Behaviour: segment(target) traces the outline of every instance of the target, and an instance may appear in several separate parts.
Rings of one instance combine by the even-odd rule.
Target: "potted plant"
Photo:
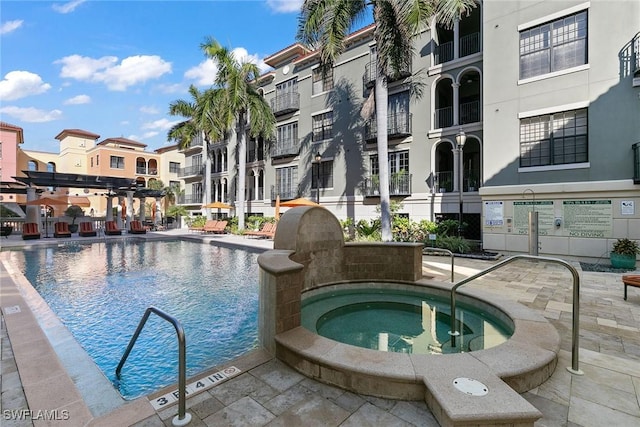
[[[625,238],[621,238],[614,242],[610,257],[612,267],[616,268],[635,269],[637,254],[640,254],[640,245],[635,241]]]
[[[76,205],[71,205],[66,209],[65,214],[67,216],[72,218],[72,222],[69,226],[70,233],[74,233],[78,231],[78,224],[75,224],[75,221],[78,216],[84,216],[84,212],[82,208],[80,206]]]

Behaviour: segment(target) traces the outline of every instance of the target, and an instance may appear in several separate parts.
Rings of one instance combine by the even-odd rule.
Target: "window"
[[[51,162],[48,162],[47,165],[47,172],[51,173],[56,172],[56,168],[55,163]]]
[[[295,198],[297,195],[297,184],[298,180],[297,171],[297,166],[291,166],[293,167],[288,167],[276,169],[276,192],[283,198]]]
[[[124,157],[116,156],[110,156],[110,167],[114,169],[124,169]]]
[[[277,127],[277,144],[280,146],[297,146],[298,138],[298,123],[296,122],[291,123],[280,126]]]
[[[276,97],[280,97],[288,95],[292,93],[298,93],[297,86],[297,79],[292,79],[287,81],[286,81],[276,85]]]
[[[321,161],[318,165],[318,163],[312,163],[312,189],[318,188],[317,180],[319,179],[321,189],[322,188],[329,188],[333,187],[333,160],[329,160],[325,161]]]
[[[29,161],[28,162],[28,170],[31,171],[36,171],[38,170],[38,166],[36,161],[31,160]]]
[[[178,173],[180,169],[180,163],[176,162],[169,162],[169,172],[172,173]]]
[[[572,15],[535,27],[520,32],[520,80],[582,65],[587,63],[587,11],[582,12]]]
[[[99,166],[99,155],[96,155],[96,166]]]
[[[323,140],[332,138],[333,113],[332,111],[317,115],[312,117],[313,138],[313,142],[321,141]]]
[[[92,157],[89,159],[91,160],[90,163],[90,167],[92,167],[93,169],[94,165],[94,158]]]
[[[588,131],[587,108],[527,118],[520,121],[520,167],[528,167],[588,162]]]
[[[333,89],[333,68],[326,69],[323,76],[323,67],[316,67],[312,72],[312,96]]]
[[[388,153],[389,171],[390,174],[396,174],[402,172],[409,172],[409,151],[400,151],[398,152],[392,152]],[[373,154],[370,158],[370,167],[371,175],[379,175],[379,169],[378,156]]]

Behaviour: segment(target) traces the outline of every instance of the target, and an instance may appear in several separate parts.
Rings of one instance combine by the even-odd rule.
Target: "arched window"
[[[47,165],[47,172],[52,172],[50,173],[56,172],[56,167],[55,163],[51,162],[48,162]]]
[[[28,170],[31,171],[38,171],[38,165],[36,161],[31,160],[29,161],[28,162]]]

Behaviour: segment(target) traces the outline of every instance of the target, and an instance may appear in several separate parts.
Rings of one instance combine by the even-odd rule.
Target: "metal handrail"
[[[186,412],[186,339],[183,327],[176,318],[161,310],[150,305],[146,310],[119,363],[116,369],[116,376],[120,379],[120,372],[136,341],[151,313],[156,314],[169,322],[173,325],[176,331],[178,340],[179,352],[178,387],[178,415],[172,420],[173,426],[183,426],[189,423],[191,419],[191,415]]]
[[[455,259],[453,252],[447,249],[439,248],[428,247],[424,247],[423,250],[423,254],[428,251],[431,252],[437,252],[446,253],[450,256],[451,260],[451,282],[454,282],[454,257]]]
[[[456,290],[461,286],[469,282],[498,269],[518,259],[537,260],[551,262],[565,266],[571,273],[573,277],[573,296],[572,319],[572,367],[566,369],[573,374],[582,375],[582,371],[580,371],[578,358],[579,340],[579,296],[580,280],[578,271],[566,261],[556,258],[527,255],[514,255],[476,274],[457,282],[451,289],[451,331],[450,331],[452,347],[456,347],[456,337],[460,334],[456,329],[456,317],[455,313],[456,307]]]

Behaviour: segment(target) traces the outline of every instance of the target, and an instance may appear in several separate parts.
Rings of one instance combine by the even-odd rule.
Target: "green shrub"
[[[470,252],[470,247],[469,242],[465,239],[461,237],[453,236],[438,236],[435,242],[435,247],[446,249],[450,250],[451,252],[458,253],[462,254]]]

